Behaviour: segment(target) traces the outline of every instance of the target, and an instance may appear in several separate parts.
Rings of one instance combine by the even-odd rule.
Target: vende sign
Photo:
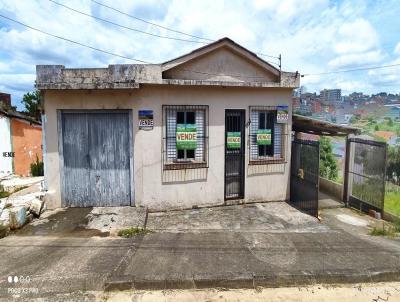
[[[230,149],[239,149],[241,146],[241,133],[239,132],[227,132],[227,148]]]
[[[257,131],[257,135],[256,137],[257,145],[271,145],[271,129],[260,129],[258,130]]]
[[[197,148],[197,131],[196,124],[179,124],[177,125],[176,136],[176,146],[178,150],[193,150]]]

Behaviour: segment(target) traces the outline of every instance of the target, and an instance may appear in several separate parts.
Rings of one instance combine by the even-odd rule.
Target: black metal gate
[[[227,110],[225,112],[225,191],[225,200],[232,199],[240,199],[244,198],[244,170],[245,148],[245,110]]]
[[[292,142],[291,163],[291,171],[290,194],[290,203],[295,207],[304,212],[313,216],[318,217],[318,202],[319,180],[319,142],[315,141],[308,141],[296,139]]]
[[[383,212],[384,207],[385,187],[386,161],[386,157],[387,147],[386,143],[367,140],[356,138],[348,138],[346,146],[346,153],[345,182],[344,186],[345,190],[344,196],[349,205],[362,211],[367,212],[371,209],[376,211]]]

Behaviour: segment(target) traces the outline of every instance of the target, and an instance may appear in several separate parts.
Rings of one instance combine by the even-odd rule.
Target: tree
[[[332,145],[330,139],[326,137],[321,137],[320,142],[320,176],[331,180],[336,180],[338,177],[338,166],[333,154],[332,149]]]
[[[35,90],[35,91],[24,94],[22,102],[24,104],[25,108],[24,112],[39,119],[40,118],[41,100],[40,92],[39,90]]]

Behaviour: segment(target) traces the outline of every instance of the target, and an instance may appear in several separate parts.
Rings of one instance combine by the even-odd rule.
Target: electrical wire
[[[169,28],[146,20],[129,14],[115,8],[99,2],[94,0],[90,0],[95,3],[97,3],[96,4],[107,8],[134,19],[145,23],[148,24],[176,33],[188,36],[194,38],[202,40],[205,40],[210,42],[214,42],[214,40],[190,34],[180,31]]]
[[[48,0],[51,2],[55,4],[63,7],[76,13],[99,20],[106,23],[129,30],[148,35],[155,37],[172,40],[187,42],[203,44],[206,44],[206,42],[198,41],[194,40],[190,40],[161,35],[155,34],[130,27],[126,26],[95,16],[78,10],[58,2],[53,0]]]
[[[110,6],[103,3],[101,3],[95,0],[90,0],[100,6],[105,7],[109,9],[136,20],[138,20],[148,24],[162,28],[169,31],[181,34],[195,38],[208,41],[207,43],[203,42],[199,42],[202,43],[206,44],[209,42],[215,42],[216,40],[211,39],[194,35],[189,34],[184,32],[173,29],[154,23],[148,21],[138,17],[132,15],[115,8]],[[280,60],[280,56],[275,56],[262,53],[258,52],[254,52],[258,55],[259,55]],[[55,1],[49,0],[53,2]]]
[[[135,61],[142,63],[151,64],[151,63],[146,61],[129,57],[115,53],[101,49],[79,42],[60,36],[49,33],[21,22],[0,14],[0,18],[1,17],[8,20],[28,28],[30,29],[52,37],[66,41],[84,47],[97,51],[114,56],[125,59]]]
[[[400,63],[396,64],[385,65],[369,67],[354,68],[356,69],[341,70],[325,72],[320,73],[306,74],[301,75],[301,77],[311,76],[322,75],[334,74],[341,73],[354,72],[368,70],[380,69],[387,68],[395,67],[400,66]]]
[[[147,64],[153,64],[153,63],[146,61],[129,57],[108,51],[95,47],[79,42],[60,36],[47,32],[19,21],[0,14],[0,17],[30,29],[52,37],[63,40],[68,42],[100,52],[110,55],[129,60]],[[181,69],[184,71],[191,72],[199,74],[211,75],[216,76],[228,76],[246,78],[265,78],[260,76],[249,76],[237,74],[222,74],[205,72],[188,69]]]

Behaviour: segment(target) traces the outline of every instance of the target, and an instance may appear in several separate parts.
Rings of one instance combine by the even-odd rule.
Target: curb
[[[199,289],[212,288],[247,289],[260,287],[271,288],[303,286],[318,284],[344,284],[365,283],[388,282],[395,282],[400,281],[400,271],[390,271],[376,272],[360,271],[358,272],[352,271],[336,273],[334,272],[309,272],[304,271],[296,273],[289,273],[246,276],[235,278],[206,278],[155,280],[137,279],[133,276],[115,276],[104,283],[104,291],[125,290],[135,289],[138,290],[155,290],[178,289]]]

